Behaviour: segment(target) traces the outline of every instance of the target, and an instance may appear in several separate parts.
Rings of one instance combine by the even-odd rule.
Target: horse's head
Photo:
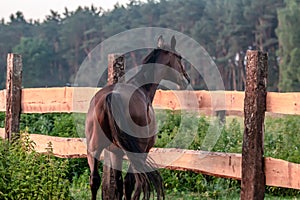
[[[172,37],[170,45],[164,43],[163,37],[161,35],[158,39],[158,46],[157,51],[159,51],[156,62],[170,67],[170,69],[165,68],[159,73],[165,74],[163,78],[164,79],[169,80],[176,83],[182,88],[184,89],[190,82],[190,78],[186,72],[184,67],[182,64],[181,60],[182,58],[180,54],[175,50],[176,42],[175,36]]]

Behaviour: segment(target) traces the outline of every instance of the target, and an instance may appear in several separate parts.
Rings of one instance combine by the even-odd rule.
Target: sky
[[[60,13],[60,14],[64,12],[64,8],[67,7],[69,11],[75,11],[78,6],[82,6],[82,7],[86,6],[90,7],[93,4],[96,8],[101,7],[105,9],[105,10],[112,9],[114,5],[118,2],[124,5],[130,1],[128,0],[1,0],[0,5],[0,19],[4,18],[6,22],[9,21],[9,16],[16,13],[18,11],[22,12],[26,20],[31,19],[39,19],[42,21],[45,17],[45,16],[50,14],[51,9]]]

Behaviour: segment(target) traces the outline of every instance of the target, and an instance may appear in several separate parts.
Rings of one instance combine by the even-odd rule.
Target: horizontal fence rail
[[[22,101],[21,105],[22,113],[46,113],[65,112],[69,113],[73,112],[80,113],[86,113],[89,106],[90,98],[101,88],[69,87],[62,87],[58,88],[38,88],[22,89]],[[245,93],[236,91],[172,91],[158,90],[155,95],[153,106],[157,108],[175,110],[208,110],[213,111],[222,110],[243,112]],[[267,92],[267,106],[266,111],[271,113],[300,115],[300,105],[299,101],[300,97],[300,93],[283,93]],[[0,111],[5,111],[6,99],[6,90],[0,90]],[[180,102],[180,99],[184,99],[184,103]]]
[[[157,167],[175,170],[193,171],[224,178],[231,178],[239,180],[241,179],[241,154],[232,153],[212,152],[189,150],[169,148],[154,148],[150,150],[150,156],[157,165]],[[40,153],[47,153],[48,145],[51,141],[54,155],[61,158],[82,158],[86,157],[86,146],[84,138],[72,138],[56,137],[37,134],[29,134],[30,138],[36,145],[35,150]],[[278,159],[267,157],[265,160],[265,165],[266,185],[273,186],[300,189],[300,164],[293,163]],[[0,129],[0,136],[4,139],[4,129]]]

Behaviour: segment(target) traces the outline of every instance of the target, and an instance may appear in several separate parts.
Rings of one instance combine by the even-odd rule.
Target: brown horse
[[[155,115],[152,103],[157,87],[162,79],[169,80],[176,83],[182,87],[186,87],[190,80],[181,62],[181,57],[175,50],[176,41],[174,35],[171,40],[171,45],[165,45],[161,35],[158,40],[158,48],[154,49],[144,60],[140,71],[126,82],[106,86],[96,93],[91,101],[86,120],[87,157],[91,173],[90,178],[90,184],[92,195],[92,199],[95,200],[97,192],[100,186],[100,176],[98,170],[98,160],[102,151],[106,149],[109,153],[113,169],[115,178],[114,181],[116,188],[112,197],[106,197],[102,195],[102,199],[122,199],[123,195],[126,200],[132,199],[138,200],[143,193],[143,199],[149,199],[151,195],[151,191],[153,188],[156,192],[157,199],[164,199],[164,195],[162,179],[158,171],[154,168],[154,164],[147,156],[149,151],[153,146],[155,142],[156,132]],[[123,184],[121,169],[122,171],[122,160],[124,155],[126,155],[130,164]],[[101,188],[104,190],[109,190],[109,188]]]

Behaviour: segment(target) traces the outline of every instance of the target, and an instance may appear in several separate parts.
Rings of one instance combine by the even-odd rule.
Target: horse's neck
[[[146,70],[143,70],[143,69],[139,72],[126,83],[132,84],[139,88],[151,102],[153,101],[154,97],[156,91],[160,81],[162,80],[159,78],[155,80],[154,80],[153,76],[154,78],[153,72],[154,74],[154,69],[151,69],[150,65],[149,67],[148,65]],[[158,77],[156,76],[155,76],[156,78]]]
[[[132,84],[139,88],[151,102],[153,101],[156,90],[159,84],[163,77],[163,74],[161,74],[160,70],[156,70],[159,69],[156,67],[161,67],[154,64],[156,63],[161,65],[163,60],[158,55],[157,57],[159,51],[157,49],[156,51],[152,51],[144,60],[143,65],[140,71],[133,77],[128,81],[126,82]]]
[[[143,86],[142,87],[141,89],[143,90],[145,94],[149,99],[151,102],[152,104],[155,95],[156,89],[157,91],[158,84],[153,83],[151,84],[147,84]]]

